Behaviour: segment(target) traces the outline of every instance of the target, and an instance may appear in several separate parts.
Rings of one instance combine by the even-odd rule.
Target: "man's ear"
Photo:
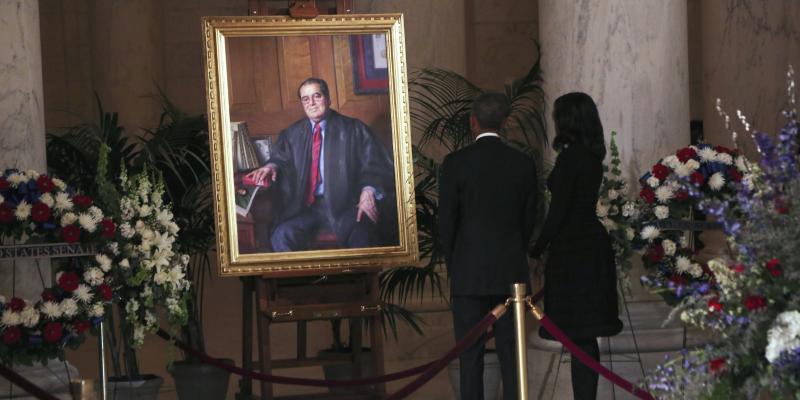
[[[480,130],[480,127],[476,117],[474,115],[470,115],[469,119],[470,131],[473,136],[477,136]]]

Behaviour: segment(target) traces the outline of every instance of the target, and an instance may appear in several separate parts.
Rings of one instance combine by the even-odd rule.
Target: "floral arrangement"
[[[764,133],[751,133],[761,157],[759,164],[750,166],[747,176],[736,186],[735,197],[726,200],[711,196],[700,196],[699,208],[723,224],[728,239],[736,254],[736,261],[712,260],[709,264],[710,281],[687,292],[674,312],[687,323],[709,330],[720,340],[700,349],[682,354],[661,366],[648,379],[649,388],[660,398],[800,398],[800,252],[800,210],[794,202],[800,195],[800,173],[798,169],[798,128],[796,110],[784,113],[790,121],[774,139]],[[790,69],[789,90],[793,104],[794,85]],[[741,119],[748,131],[747,120]]]
[[[112,262],[120,267],[115,269],[115,277],[124,307],[124,328],[128,333],[128,341],[134,348],[143,345],[145,331],[153,332],[157,330],[157,305],[165,306],[169,323],[173,328],[185,325],[187,318],[187,303],[190,283],[185,275],[190,256],[178,252],[173,246],[179,229],[167,204],[163,202],[165,188],[162,180],[157,178],[153,184],[147,170],[128,179],[127,173],[123,170],[120,181],[122,195],[119,201],[120,223],[114,247],[118,250]]]
[[[642,260],[646,270],[653,272],[641,278],[641,282],[663,296],[672,305],[687,293],[687,289],[706,285],[712,276],[708,267],[694,260],[694,251],[682,230],[664,229],[669,220],[690,220],[700,197],[710,200],[725,201],[735,197],[738,185],[748,171],[748,161],[734,149],[706,144],[701,144],[683,148],[659,161],[640,179],[641,189],[639,193],[641,209],[636,225],[639,231],[632,245],[643,252]]]
[[[630,293],[630,286],[629,273],[632,267],[631,258],[633,251],[631,243],[635,236],[633,224],[639,214],[638,206],[635,202],[628,199],[627,194],[629,190],[628,183],[622,178],[621,163],[618,148],[615,141],[616,132],[612,130],[610,143],[611,159],[611,166],[603,164],[604,174],[596,209],[596,214],[611,237],[615,256],[619,286],[624,293]]]
[[[107,242],[115,236],[116,226],[88,196],[77,194],[62,181],[31,170],[25,172],[9,168],[0,177],[0,235],[4,243],[23,244],[31,242],[62,242],[98,246],[99,254],[84,260],[59,265],[53,287],[44,287],[39,299],[0,296],[0,360],[7,364],[29,364],[35,361],[46,363],[48,359],[62,358],[65,346],[75,347],[82,342],[86,331],[99,324],[104,315],[105,305],[113,299],[113,293],[109,273],[111,266],[109,255],[114,247]]]

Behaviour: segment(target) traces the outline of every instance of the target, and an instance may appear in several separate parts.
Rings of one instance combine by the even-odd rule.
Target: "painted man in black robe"
[[[330,108],[331,103],[327,83],[322,79],[308,78],[299,85],[298,95],[306,116],[281,132],[268,162],[248,175],[257,182],[267,179],[280,193],[280,210],[273,225],[270,238],[274,252],[312,250],[310,243],[319,232],[333,232],[340,247],[347,248],[373,247],[389,244],[383,232],[392,231],[385,226],[396,226],[396,205],[394,201],[394,172],[392,159],[382,144],[376,140],[369,128],[361,121],[341,115]]]

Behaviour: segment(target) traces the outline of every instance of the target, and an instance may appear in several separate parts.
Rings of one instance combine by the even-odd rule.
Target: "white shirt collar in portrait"
[[[493,132],[485,132],[478,135],[475,140],[476,141],[482,138],[483,137],[499,137],[499,135],[497,133]]]

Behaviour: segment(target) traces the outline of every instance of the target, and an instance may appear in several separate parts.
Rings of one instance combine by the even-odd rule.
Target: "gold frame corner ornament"
[[[313,275],[354,272],[401,265],[417,266],[419,258],[417,231],[407,69],[402,14],[341,15],[321,15],[312,19],[296,19],[286,16],[248,16],[202,17],[205,61],[205,75],[212,173],[212,188],[215,214],[218,269],[220,276],[265,275],[275,277]],[[386,34],[389,78],[389,95],[399,236],[399,242],[396,246],[275,253],[239,254],[233,188],[232,142],[226,133],[230,128],[228,74],[226,62],[226,39],[233,37],[339,35],[365,34]]]

